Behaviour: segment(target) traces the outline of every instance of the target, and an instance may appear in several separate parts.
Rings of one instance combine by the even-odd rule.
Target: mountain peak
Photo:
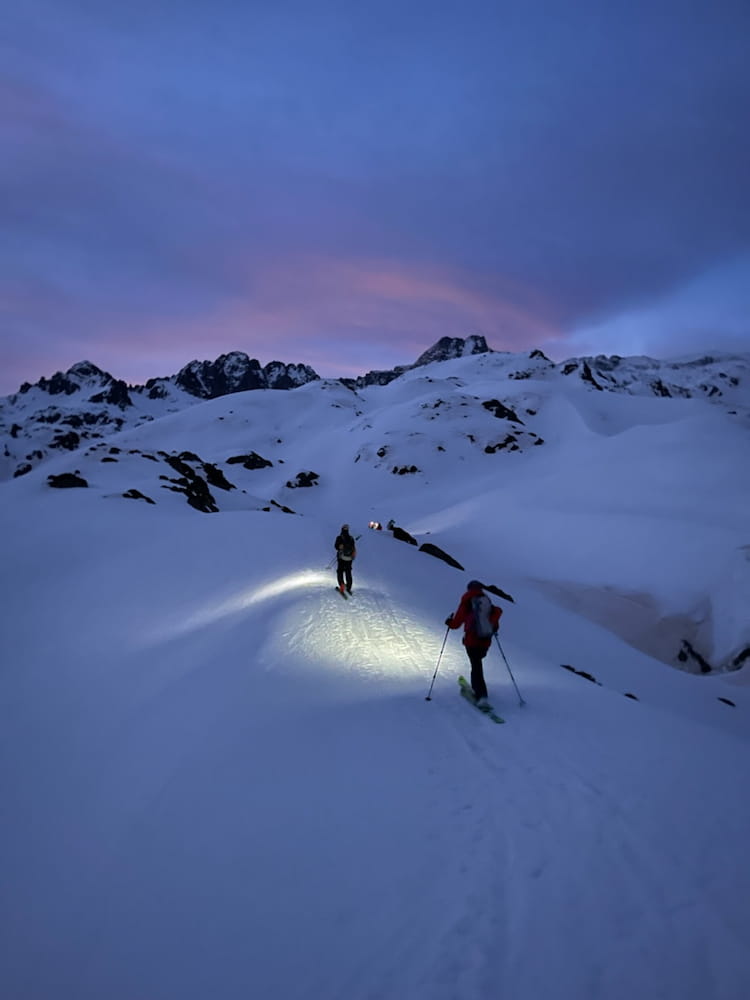
[[[433,345],[420,355],[412,367],[417,367],[436,362],[483,353],[491,353],[483,335],[471,335],[465,338],[444,336]]]
[[[33,388],[37,388],[50,395],[71,395],[80,391],[86,381],[94,381],[103,387],[115,381],[112,376],[87,360],[83,360],[74,364],[65,372],[57,371],[49,378],[42,377],[38,382],[33,385],[27,382],[23,383],[18,391],[23,395]]]
[[[96,365],[87,360],[83,360],[71,366],[65,374],[69,377],[73,376],[84,379],[93,378],[111,377]]]
[[[257,359],[252,359],[242,351],[234,351],[220,356],[214,361],[193,361],[183,367],[174,378],[174,383],[191,395],[201,398],[214,398],[231,393],[263,388],[286,389],[296,387],[319,378],[316,372],[307,365],[286,364],[275,360],[262,367]]]

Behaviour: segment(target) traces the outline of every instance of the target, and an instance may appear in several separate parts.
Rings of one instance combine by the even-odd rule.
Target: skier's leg
[[[345,565],[342,560],[337,560],[337,581],[339,588],[344,588],[344,567]]]
[[[346,586],[349,592],[351,592],[352,586],[352,563],[348,561],[345,565],[345,574]]]
[[[483,674],[483,668],[482,661],[486,651],[480,648],[467,646],[466,649],[471,665],[471,686],[477,700],[483,697],[487,697],[487,689]]]

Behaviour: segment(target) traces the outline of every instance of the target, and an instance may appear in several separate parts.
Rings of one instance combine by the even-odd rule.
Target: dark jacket
[[[339,560],[344,561],[352,561],[356,556],[356,547],[354,537],[348,532],[342,532],[337,537],[334,544]],[[350,553],[345,555],[345,550]]]

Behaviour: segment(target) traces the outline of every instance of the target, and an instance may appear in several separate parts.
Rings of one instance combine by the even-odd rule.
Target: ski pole
[[[497,634],[494,635],[495,639],[510,676],[519,699],[519,706],[524,706],[525,702],[521,695],[512,673],[510,666],[498,639]]]
[[[446,632],[443,641],[438,658],[435,670],[429,690],[428,694],[425,699],[426,700],[431,701],[431,694],[438,671],[450,628],[446,628]]]

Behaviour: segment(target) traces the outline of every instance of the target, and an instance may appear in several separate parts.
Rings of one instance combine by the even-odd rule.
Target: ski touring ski
[[[472,689],[465,677],[459,676],[458,680],[460,693],[468,702],[494,722],[500,724],[506,721],[496,713],[491,705],[480,706],[477,702]]]
[[[349,595],[348,594],[345,590],[337,586],[334,589],[346,600],[348,600]]]

